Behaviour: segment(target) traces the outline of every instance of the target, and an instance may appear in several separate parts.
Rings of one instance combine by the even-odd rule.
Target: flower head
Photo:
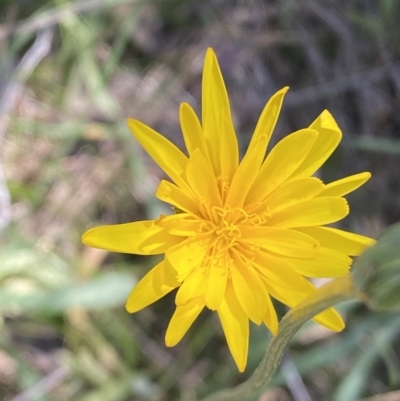
[[[312,176],[328,158],[340,142],[342,134],[331,114],[326,110],[307,128],[295,132],[281,140],[265,157],[267,147],[278,117],[287,88],[278,91],[269,101],[262,112],[245,155],[240,163],[237,139],[233,125],[228,97],[216,56],[212,49],[208,49],[205,57],[202,86],[202,120],[201,124],[190,105],[183,103],[180,108],[180,119],[187,155],[161,135],[137,120],[129,119],[127,124],[135,137],[173,182],[162,180],[156,192],[157,198],[172,205],[175,213],[152,220],[92,228],[83,235],[83,242],[87,245],[112,251],[145,255],[164,254],[163,260],[150,270],[131,292],[126,304],[128,312],[136,312],[176,289],[176,308],[166,332],[166,345],[172,346],[178,343],[205,306],[218,313],[231,353],[240,371],[246,369],[249,335],[249,320],[259,324],[263,322],[274,335],[278,330],[278,321],[271,297],[293,307],[314,291],[314,286],[304,277],[338,277],[348,273],[352,260],[349,256],[358,255],[367,246],[373,243],[372,239],[324,225],[339,221],[349,213],[349,207],[343,196],[359,187],[370,177],[370,173],[364,172],[327,184]],[[330,309],[316,316],[315,321],[333,330],[340,331],[345,325],[336,310]]]

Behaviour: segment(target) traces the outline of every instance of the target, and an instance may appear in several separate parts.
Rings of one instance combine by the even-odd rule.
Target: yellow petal
[[[334,308],[330,308],[319,314],[313,319],[315,322],[320,324],[333,331],[339,332],[343,330],[345,326],[345,324],[341,316]]]
[[[163,281],[164,285],[176,288],[177,286],[178,288],[180,284],[181,286],[181,282],[178,279],[178,274],[176,270],[170,265],[165,262],[165,258],[164,257]]]
[[[308,178],[303,178],[285,183],[273,192],[258,206],[253,211],[253,213],[261,213],[265,211],[270,213],[274,213],[289,206],[302,201],[313,198],[322,191],[324,190],[324,186],[321,180],[315,177],[310,177]]]
[[[206,289],[207,279],[206,269],[203,267],[197,267],[190,273],[181,285],[176,295],[175,301],[176,305],[182,305],[187,303],[191,300],[195,298],[202,297],[204,294]]]
[[[299,282],[299,291],[290,290],[276,285],[271,285],[263,279],[269,293],[277,300],[293,308],[310,295],[316,291],[315,287],[304,278],[302,283]],[[344,323],[342,319],[335,309],[330,308],[315,316],[313,320],[333,331],[341,331],[344,327]]]
[[[295,229],[315,238],[319,242],[321,246],[342,252],[347,255],[354,256],[360,255],[367,247],[374,245],[376,241],[374,239],[357,234],[329,227],[304,227]]]
[[[239,255],[234,250],[232,253],[233,263],[230,269],[233,287],[237,297],[243,309],[251,320],[256,324],[260,324],[265,313],[267,305],[266,292],[258,273],[250,263],[245,263]]]
[[[101,226],[90,229],[83,234],[82,240],[84,244],[91,247],[103,249],[114,252],[127,253],[143,255],[151,255],[165,253],[171,247],[181,242],[181,238],[168,234],[163,227],[158,226],[153,220],[148,220],[123,224],[103,226]]]
[[[300,202],[281,210],[273,214],[271,218],[267,221],[268,225],[286,228],[301,227],[329,224],[337,221],[345,217],[349,212],[349,208],[347,202],[344,198],[330,197],[322,197]]]
[[[143,277],[130,293],[126,303],[126,309],[130,314],[138,311],[155,302],[170,292],[180,284],[178,283],[174,286],[166,285],[164,279],[164,262],[160,262]]]
[[[295,271],[286,263],[284,259],[266,252],[256,250],[254,259],[252,262],[255,267],[262,275],[263,281],[267,280],[270,285],[275,285],[293,291],[306,291],[307,287],[306,280],[300,274]]]
[[[237,169],[239,162],[239,155],[238,144],[236,135],[232,120],[229,113],[225,109],[221,111],[222,115],[221,120],[221,127],[219,131],[221,136],[220,161],[220,169],[222,178],[227,177],[229,183],[230,183]]]
[[[324,190],[320,194],[319,196],[342,196],[347,194],[353,191],[362,185],[371,177],[371,173],[367,172],[360,173],[350,176],[344,178],[330,183],[326,185]]]
[[[258,137],[255,143],[255,147],[249,148],[239,166],[233,178],[226,201],[226,204],[236,207],[242,207],[251,186],[261,165],[263,156],[265,152],[265,149],[269,139],[264,135]],[[260,149],[264,149],[261,154],[256,153],[260,153]]]
[[[200,298],[196,298],[184,305],[178,305],[169,323],[166,333],[165,338],[165,342],[168,347],[175,346],[183,337],[187,331],[203,309],[204,307],[204,301]]]
[[[271,137],[280,113],[284,97],[287,92],[289,88],[288,87],[284,87],[273,95],[267,103],[262,112],[259,118],[253,135],[250,142],[248,151],[255,150],[259,145],[258,140],[261,136],[265,136],[267,138],[267,142],[266,147],[259,150],[262,155],[262,159],[264,157],[266,148]],[[259,154],[256,151],[255,154]]]
[[[219,307],[225,295],[225,292],[228,275],[227,266],[223,265],[222,266],[217,262],[219,261],[212,258],[208,269],[208,273],[206,290],[204,296],[205,302],[207,307],[212,310],[217,310]]]
[[[180,107],[179,113],[181,126],[186,147],[190,156],[196,149],[199,149],[205,158],[209,158],[204,136],[201,126],[196,114],[192,108],[188,103],[182,103]]]
[[[199,150],[195,150],[191,156],[187,165],[186,176],[189,184],[201,202],[205,202],[214,206],[222,207],[222,202],[213,171],[210,165]]]
[[[272,149],[259,171],[246,199],[246,203],[259,202],[263,200],[286,180],[292,175],[301,164],[316,141],[318,134],[315,130],[307,129],[302,129],[284,138]]]
[[[170,220],[165,227],[166,231],[170,234],[178,236],[191,237],[198,235],[200,227],[203,221],[195,216],[182,213],[180,213],[174,216],[175,218]]]
[[[313,146],[302,163],[292,176],[300,177],[310,176],[316,172],[334,151],[340,142],[342,135],[341,131],[331,114],[325,109],[321,114],[310,126],[310,128],[317,131],[319,135]]]
[[[319,253],[316,257],[308,259],[298,259],[286,258],[284,261],[296,271],[304,276],[309,277],[323,278],[338,277],[344,276],[348,273],[352,260],[342,252],[336,251],[328,248],[320,247]]]
[[[153,159],[174,182],[183,188],[187,188],[187,185],[184,179],[184,176],[188,159],[178,148],[163,136],[139,121],[132,119],[128,119],[128,126],[135,137],[141,145]]]
[[[299,235],[299,232],[290,229],[262,226],[241,226],[240,229],[243,240],[251,244],[255,244],[266,250],[282,255],[300,258],[314,258],[318,253],[319,245],[317,241],[308,235]]]
[[[170,204],[183,211],[194,214],[198,214],[199,210],[199,206],[197,201],[186,191],[184,191],[175,185],[167,181],[162,180],[159,185],[156,192],[156,197],[161,200]]]
[[[230,132],[220,132],[219,130],[222,125],[222,111],[226,112],[229,120],[232,120],[228,96],[216,55],[212,49],[208,48],[206,53],[203,70],[202,89],[202,120],[203,130],[210,158],[215,175],[219,176],[221,172],[220,154],[224,140],[222,139],[224,135],[230,135]]]
[[[218,313],[229,348],[235,362],[240,372],[244,372],[247,362],[249,339],[249,319],[238,301],[232,286],[232,282],[228,282],[225,297],[218,310]]]
[[[201,264],[208,250],[206,245],[204,244],[205,236],[200,236],[188,239],[173,247],[169,248],[165,255],[165,262],[167,270],[171,268],[177,272],[177,279],[181,282],[186,279],[186,278],[193,270],[195,268]]]
[[[289,88],[285,87],[273,95],[266,105],[262,112],[246,153],[236,172],[231,185],[226,203],[238,207],[242,206],[250,188],[263,161],[268,144],[280,112],[284,96]]]
[[[267,293],[267,309],[262,319],[264,323],[275,337],[278,333],[278,320],[276,311],[272,302],[271,298]]]

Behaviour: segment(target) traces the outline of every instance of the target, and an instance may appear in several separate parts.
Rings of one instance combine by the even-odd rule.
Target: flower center
[[[205,216],[204,221],[199,228],[200,233],[208,234],[211,235],[211,246],[213,257],[219,258],[224,257],[227,251],[233,246],[234,246],[241,237],[241,232],[234,218],[232,209],[228,206],[222,207],[212,206],[208,211],[207,216]]]

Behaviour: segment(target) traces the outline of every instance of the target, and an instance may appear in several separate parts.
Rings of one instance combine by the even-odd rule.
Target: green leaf
[[[397,317],[388,325],[373,339],[373,343],[366,347],[363,347],[363,351],[358,359],[353,365],[350,371],[338,388],[333,399],[335,401],[356,401],[362,394],[362,392],[366,385],[369,373],[372,368],[374,363],[380,355],[382,348],[395,337],[400,330],[400,318]]]
[[[0,311],[6,309],[18,310],[21,313],[29,313],[36,312],[52,314],[61,314],[73,307],[77,307],[87,310],[96,310],[104,308],[110,308],[123,305],[129,293],[136,283],[134,276],[124,273],[111,272],[109,273],[104,273],[88,281],[80,283],[72,283],[66,286],[46,292],[42,291],[38,291],[32,294],[23,295],[6,290],[0,293]]]

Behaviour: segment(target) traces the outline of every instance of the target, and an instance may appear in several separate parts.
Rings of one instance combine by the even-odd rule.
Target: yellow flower
[[[212,49],[208,49],[205,59],[202,86],[202,124],[189,104],[183,103],[180,108],[180,120],[188,156],[162,136],[137,120],[129,119],[127,124],[139,142],[173,182],[162,180],[156,192],[158,198],[172,205],[175,214],[158,219],[92,228],[83,235],[85,245],[118,252],[146,255],[164,254],[164,259],[145,275],[130,294],[126,304],[128,312],[133,313],[151,304],[176,288],[176,309],[167,328],[165,341],[168,346],[176,346],[205,306],[217,312],[230,350],[239,370],[244,371],[247,361],[250,320],[257,324],[264,323],[275,336],[278,330],[278,322],[271,296],[292,308],[314,291],[315,287],[305,277],[336,277],[346,275],[352,262],[350,256],[359,255],[365,247],[374,244],[372,239],[334,228],[322,226],[341,220],[349,213],[349,207],[343,196],[359,187],[371,176],[367,171],[324,185],[319,178],[310,177],[328,158],[340,142],[342,134],[331,114],[325,110],[309,127],[295,132],[281,140],[265,157],[267,146],[276,123],[287,88],[278,91],[269,101],[262,112],[243,160],[239,163],[238,145],[232,120],[228,97],[216,56]],[[345,325],[335,309],[329,309],[318,315],[314,320],[334,331],[341,331]]]

